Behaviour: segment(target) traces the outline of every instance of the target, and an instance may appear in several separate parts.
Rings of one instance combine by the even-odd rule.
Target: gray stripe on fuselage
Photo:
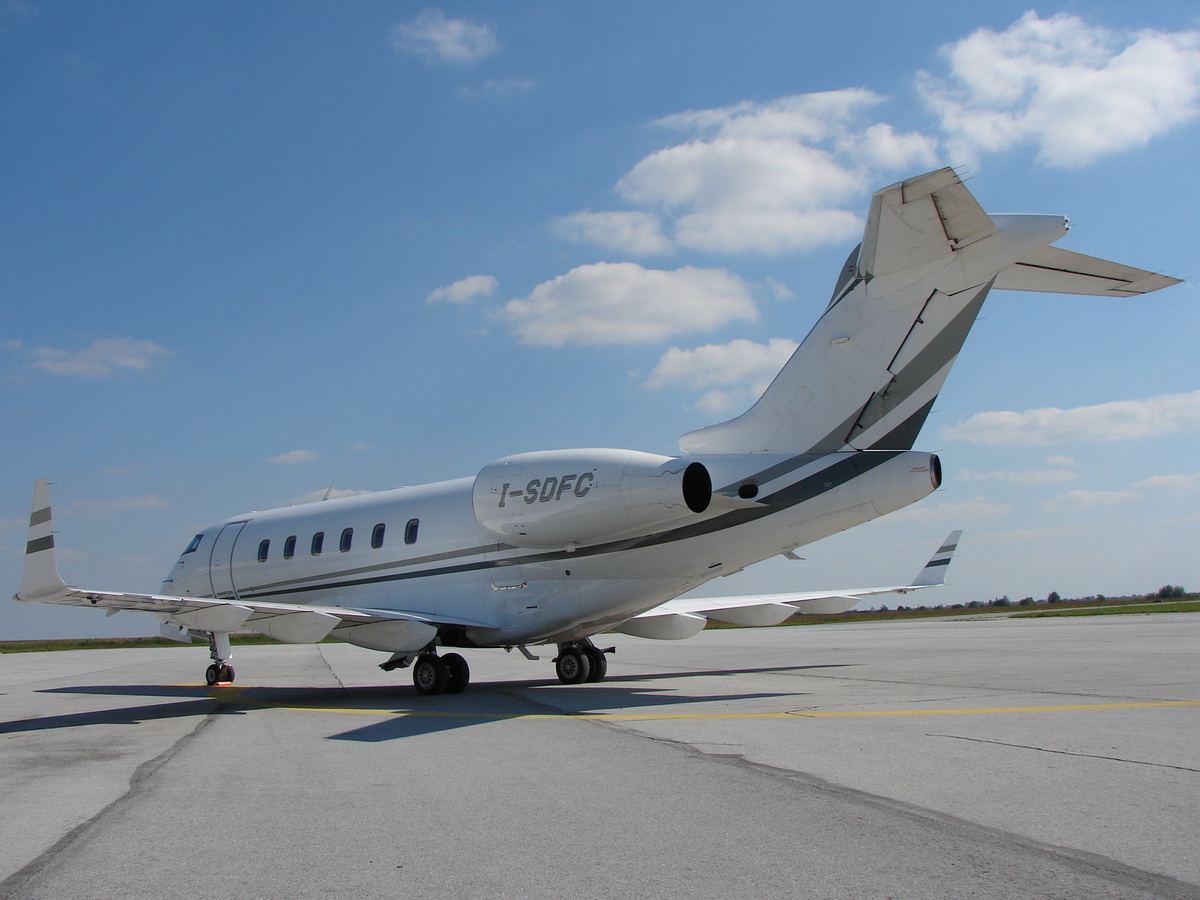
[[[979,291],[950,322],[902,369],[893,376],[881,395],[873,393],[860,409],[834,428],[810,448],[810,452],[835,452],[854,440],[853,431],[856,425],[864,431],[893,412],[934,377],[945,365],[956,357],[977,317],[992,285],[988,284],[965,289]],[[932,406],[932,400],[872,444],[870,449],[911,449]],[[896,353],[903,347],[903,340]]]
[[[889,432],[877,440],[869,449],[875,451],[890,449],[907,449],[913,446],[937,398],[935,394],[929,401]]]
[[[481,555],[490,552],[494,553],[517,550],[517,546],[501,543],[498,543],[433,554],[402,560],[396,560],[345,570],[335,574],[342,578],[383,570],[423,565],[443,560]],[[271,582],[260,585],[256,590],[274,589],[321,581],[332,576],[326,574]]]
[[[895,374],[893,379],[884,392],[886,400],[882,410],[874,419],[861,421],[861,427],[866,430],[893,410],[899,407],[941,371],[945,365],[956,357],[977,317],[991,286],[991,282],[979,288],[977,293],[963,308],[905,367]],[[911,443],[903,449],[912,447]]]

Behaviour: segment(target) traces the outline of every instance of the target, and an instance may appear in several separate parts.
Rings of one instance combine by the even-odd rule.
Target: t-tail
[[[685,454],[791,453],[911,449],[991,288],[1132,297],[1178,283],[1178,279],[1049,246],[1068,232],[1067,219],[1057,215],[987,215],[953,170],[946,167],[875,192],[862,241],[846,261],[826,311],[757,403],[742,416],[683,435],[679,443]]]

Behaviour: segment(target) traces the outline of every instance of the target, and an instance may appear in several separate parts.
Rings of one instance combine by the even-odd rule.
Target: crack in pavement
[[[1139,760],[1040,747],[988,739],[975,738],[957,735],[928,733],[925,736],[953,739],[979,743],[992,744],[1014,748],[1063,755],[1127,763],[1196,773],[1200,773],[1200,769],[1183,766],[1150,762]]]
[[[55,861],[58,856],[75,842],[86,835],[94,826],[119,807],[135,799],[149,779],[213,722],[228,708],[228,704],[219,702],[193,729],[179,738],[163,752],[139,765],[130,777],[129,788],[95,814],[68,831],[61,838],[31,861],[0,882],[0,900],[16,897],[23,887]]]

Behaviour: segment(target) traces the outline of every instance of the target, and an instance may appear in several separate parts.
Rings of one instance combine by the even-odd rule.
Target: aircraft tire
[[[449,670],[445,662],[438,656],[431,654],[421,654],[413,666],[413,682],[418,693],[424,695],[435,695],[445,692],[449,676]]]
[[[214,686],[220,681],[220,669],[215,663],[206,668],[206,684],[209,686]]]
[[[219,681],[227,683],[233,683],[235,679],[235,672],[232,666],[226,665],[221,667],[221,675]]]
[[[581,684],[588,680],[591,670],[591,662],[587,653],[577,647],[571,647],[562,651],[555,661],[557,678],[564,684]]]
[[[602,651],[593,647],[589,647],[586,651],[590,666],[590,670],[586,681],[589,683],[597,683],[603,681],[607,673],[607,663],[606,654]]]
[[[470,671],[467,661],[460,654],[452,653],[440,657],[448,671],[448,678],[445,693],[454,694],[462,693],[468,685],[470,680]]]

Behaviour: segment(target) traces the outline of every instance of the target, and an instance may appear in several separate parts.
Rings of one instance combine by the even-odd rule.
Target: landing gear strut
[[[602,681],[607,673],[607,653],[615,652],[615,648],[599,649],[590,640],[586,638],[582,640],[559,644],[559,654],[555,659],[556,675],[563,684],[593,683]]]
[[[465,691],[470,679],[470,671],[467,662],[460,654],[452,653],[440,657],[431,649],[421,653],[413,664],[413,681],[417,692],[423,695],[432,695],[444,693],[456,694]]]
[[[220,683],[233,683],[235,678],[235,672],[229,661],[232,656],[229,633],[210,632],[210,657],[214,662],[206,668],[206,682],[208,686],[214,686]]]

